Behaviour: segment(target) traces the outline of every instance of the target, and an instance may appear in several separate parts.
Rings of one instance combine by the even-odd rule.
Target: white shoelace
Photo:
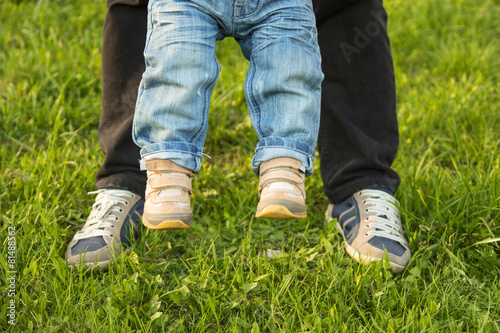
[[[104,229],[109,228],[114,228],[114,224],[118,219],[118,217],[112,214],[116,212],[120,213],[124,210],[116,205],[121,204],[128,205],[127,198],[132,198],[135,196],[132,192],[124,190],[108,189],[102,189],[100,190],[87,193],[90,194],[98,194],[92,208],[92,210],[83,228],[74,237],[76,240],[99,236],[112,236],[111,232]]]
[[[371,228],[366,234],[367,238],[369,236],[381,237],[393,240],[403,245],[408,246],[406,239],[404,238],[403,229],[398,208],[395,205],[400,203],[392,196],[382,191],[376,190],[364,190],[358,193],[361,195],[370,195],[370,198],[364,200],[362,204],[371,205],[371,206],[364,209],[368,213],[374,213],[368,218],[371,222],[366,226]]]

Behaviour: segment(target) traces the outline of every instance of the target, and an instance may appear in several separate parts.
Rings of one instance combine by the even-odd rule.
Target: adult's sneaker
[[[356,193],[341,203],[328,206],[326,213],[327,222],[337,219],[336,229],[339,230],[345,241],[345,248],[348,254],[359,263],[365,264],[383,259],[386,252],[393,272],[398,273],[402,272],[410,259],[411,255],[408,243],[403,234],[403,228],[398,208],[399,203],[391,193],[382,190],[372,189],[366,189]]]
[[[88,193],[97,195],[95,202],[85,224],[81,230],[77,232],[67,248],[66,257],[67,262],[70,267],[78,265],[82,262],[88,266],[96,266],[102,269],[107,269],[112,258],[120,253],[125,249],[130,246],[132,241],[138,237],[144,205],[144,199],[138,195],[126,190],[112,189],[103,189],[96,191]]]

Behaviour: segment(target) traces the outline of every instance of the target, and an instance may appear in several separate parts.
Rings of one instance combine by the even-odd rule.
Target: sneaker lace
[[[91,212],[83,228],[75,235],[74,239],[84,239],[99,236],[106,236],[111,237],[113,233],[105,228],[114,228],[114,223],[118,221],[118,217],[112,213],[117,212],[123,212],[122,208],[117,205],[122,204],[127,205],[128,203],[127,198],[132,198],[135,196],[132,192],[124,190],[118,190],[103,189],[95,191],[88,192],[89,195],[98,194],[92,208]]]
[[[405,246],[408,245],[403,233],[403,229],[398,208],[395,206],[400,204],[393,196],[382,191],[374,190],[364,190],[358,194],[361,195],[370,195],[370,198],[364,200],[363,204],[368,205],[365,209],[366,213],[371,213],[373,214],[366,218],[372,222],[365,226],[371,228],[366,234],[366,236],[370,236],[381,237],[393,240]]]

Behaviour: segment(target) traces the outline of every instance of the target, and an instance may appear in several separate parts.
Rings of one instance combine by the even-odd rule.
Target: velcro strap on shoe
[[[304,176],[299,173],[298,171],[282,169],[274,169],[269,171],[260,178],[259,187],[263,187],[271,182],[287,182],[291,183],[295,185],[301,185],[304,181]]]
[[[261,177],[259,185],[259,194],[261,193],[265,186],[271,183],[280,182],[285,182],[296,186],[299,190],[305,198],[305,192],[304,181],[305,175],[301,173],[297,170],[292,170],[288,168],[284,169],[273,169],[269,170]]]
[[[168,174],[161,174],[153,176],[148,179],[148,183],[151,188],[155,190],[172,189],[177,188],[185,190],[190,194],[192,193],[192,186],[190,178],[182,174],[177,174],[172,173]]]
[[[182,173],[188,176],[192,176],[192,171],[186,168],[180,166],[169,160],[161,159],[151,159],[145,161],[146,168],[148,171],[161,172],[177,172]]]
[[[285,157],[278,157],[261,163],[260,168],[259,175],[261,176],[269,170],[272,169],[282,168],[296,170],[298,171],[301,168],[302,164],[299,160],[293,158]]]

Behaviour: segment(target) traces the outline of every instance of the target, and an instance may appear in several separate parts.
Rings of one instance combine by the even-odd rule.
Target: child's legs
[[[252,167],[256,173],[261,163],[276,157],[290,157],[300,160],[308,175],[312,172],[312,164],[319,126],[320,108],[320,89],[322,78],[320,53],[317,43],[315,20],[310,1],[301,0],[283,2],[283,7],[276,9],[272,15],[267,15],[264,21],[259,23],[258,29],[253,32],[251,41],[252,49],[249,69],[245,85],[250,115],[254,127],[260,139],[252,163]],[[266,1],[271,6],[275,6],[279,2]]]
[[[140,146],[142,159],[168,159],[185,168],[198,172],[200,167],[207,127],[210,96],[218,77],[220,68],[215,57],[215,43],[218,32],[217,24],[212,17],[199,10],[194,4],[184,1],[153,1],[149,2],[148,25],[148,33],[145,50],[146,68],[139,89],[133,128],[133,139]]]

